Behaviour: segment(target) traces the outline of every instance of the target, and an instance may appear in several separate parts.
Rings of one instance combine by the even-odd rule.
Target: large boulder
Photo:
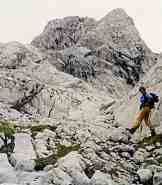
[[[145,184],[148,183],[150,183],[148,182],[152,179],[153,175],[152,171],[148,169],[141,169],[139,170],[138,170],[137,174],[139,175],[141,182]]]
[[[97,171],[96,171],[91,180],[91,185],[115,185],[115,181],[114,183],[113,180],[112,180],[110,175],[102,173],[103,172]]]
[[[16,174],[14,171],[14,168],[11,166],[10,165],[8,162],[7,156],[5,154],[1,154],[0,157],[0,184],[7,183],[17,183],[17,179]]]
[[[162,172],[158,172],[154,174],[153,181],[153,185],[161,185],[162,183]]]
[[[86,175],[84,171],[86,166],[85,165],[82,159],[82,156],[80,155],[76,152],[71,152],[66,156],[58,161],[58,167],[53,169],[50,173],[49,171],[49,176],[48,178],[56,184],[65,185],[71,184],[74,185],[74,184],[81,185],[89,185],[90,180]]]

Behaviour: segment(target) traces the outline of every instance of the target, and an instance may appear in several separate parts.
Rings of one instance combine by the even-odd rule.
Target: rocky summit
[[[157,136],[151,136],[149,129],[144,127],[142,131],[138,131],[132,136],[125,128],[132,124],[138,112],[139,97],[138,88],[142,84],[148,87],[149,91],[153,91],[162,97],[162,55],[152,52],[141,38],[132,19],[121,9],[114,9],[99,21],[86,17],[69,17],[51,20],[46,26],[41,34],[34,38],[30,44],[24,45],[18,42],[0,43],[0,184],[5,185],[162,185],[162,108],[159,103],[152,115],[152,122],[157,132]]]

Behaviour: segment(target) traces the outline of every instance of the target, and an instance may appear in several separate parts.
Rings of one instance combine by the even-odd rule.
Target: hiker
[[[151,136],[155,136],[156,135],[155,130],[152,125],[151,122],[150,118],[152,109],[155,108],[155,102],[156,104],[159,100],[159,97],[154,93],[147,93],[146,88],[142,86],[142,87],[139,88],[139,92],[140,91],[142,95],[140,99],[140,112],[136,120],[131,129],[126,129],[132,134],[141,126],[143,119],[147,127],[149,127],[151,132]]]

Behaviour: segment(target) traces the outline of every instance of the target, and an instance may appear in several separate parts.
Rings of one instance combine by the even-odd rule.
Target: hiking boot
[[[126,128],[127,131],[129,131],[129,133],[134,134],[137,128]]]
[[[155,129],[153,128],[150,129],[151,135],[151,136],[155,136],[156,134]]]

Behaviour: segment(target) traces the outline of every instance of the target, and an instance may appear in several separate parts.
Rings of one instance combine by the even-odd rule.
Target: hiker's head
[[[139,90],[143,95],[146,94],[146,88],[142,86],[139,88]]]

